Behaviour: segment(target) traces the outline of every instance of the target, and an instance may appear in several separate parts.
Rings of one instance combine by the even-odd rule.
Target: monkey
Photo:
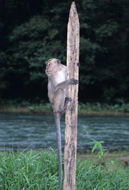
[[[72,78],[72,79],[67,80],[67,68],[66,66],[62,64],[60,60],[55,58],[52,58],[45,62],[46,66],[45,73],[47,74],[48,78],[48,97],[53,109],[56,127],[57,146],[58,150],[58,154],[59,170],[59,190],[61,190],[62,180],[62,168],[61,149],[61,135],[60,124],[61,114],[64,113],[68,102],[72,100],[68,97],[66,97],[66,92],[68,84],[69,85],[74,85],[78,84],[78,81]]]

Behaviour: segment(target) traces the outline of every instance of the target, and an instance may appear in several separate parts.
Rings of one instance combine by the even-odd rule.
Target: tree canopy
[[[46,101],[47,99],[47,78],[44,72],[45,67],[44,62],[51,57],[59,58],[65,65],[66,56],[67,24],[70,5],[72,1],[59,0],[55,1],[49,0],[39,0],[35,1],[27,0],[0,0],[0,80],[0,99],[15,99],[19,98],[32,100],[36,98]],[[129,62],[128,64],[129,57],[128,53],[129,49],[129,2],[126,0],[122,1],[112,0],[78,0],[76,3],[79,15],[80,23],[80,33],[81,37],[80,48],[80,85],[79,98],[81,102],[93,101],[97,101],[110,103],[124,101],[129,101]]]

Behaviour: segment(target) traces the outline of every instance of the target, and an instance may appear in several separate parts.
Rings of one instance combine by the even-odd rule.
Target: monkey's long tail
[[[55,117],[56,129],[57,143],[58,150],[58,154],[59,168],[59,190],[61,190],[62,178],[62,165],[61,150],[61,137],[60,122],[60,113],[54,113]]]

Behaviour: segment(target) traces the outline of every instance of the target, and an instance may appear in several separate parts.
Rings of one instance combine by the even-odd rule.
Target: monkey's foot
[[[65,103],[71,102],[73,100],[69,97],[65,97]]]
[[[64,110],[65,112],[68,102],[71,102],[73,100],[69,97],[65,97],[64,108]]]

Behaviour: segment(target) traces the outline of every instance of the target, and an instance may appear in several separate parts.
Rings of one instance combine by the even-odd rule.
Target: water
[[[21,149],[27,150],[30,149],[48,148],[49,147],[56,148],[56,136],[54,120],[53,116],[40,115],[10,114],[0,114],[0,150]],[[79,117],[78,126],[78,151],[86,151],[92,146],[87,143],[94,141],[104,141],[103,147],[106,149],[111,150],[125,149],[129,149],[129,117]],[[64,146],[64,132],[65,128],[64,117],[61,122],[62,140],[62,146]]]

